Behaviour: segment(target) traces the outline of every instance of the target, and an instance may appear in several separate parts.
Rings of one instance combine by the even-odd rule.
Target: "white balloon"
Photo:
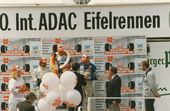
[[[38,102],[38,109],[41,111],[52,111],[57,107],[54,107],[48,104],[46,100],[46,97],[41,98]]]
[[[68,90],[69,92],[69,89],[65,89],[60,83],[59,88],[59,93],[60,91],[63,95],[63,97]]]
[[[47,90],[53,91],[51,90],[57,90],[59,87],[59,79],[57,75],[52,72],[47,72],[49,73],[45,73],[45,74],[42,78],[42,82]]]
[[[69,89],[74,89],[75,85],[76,87],[77,81],[77,77],[73,72],[69,71],[65,71],[61,76],[60,78],[60,82],[62,86],[66,89],[71,90]]]
[[[40,90],[43,95],[47,95],[47,93],[51,90],[46,90],[48,89],[44,87],[47,87],[41,82],[40,86]]]
[[[64,97],[65,101],[66,104],[70,107],[75,107],[80,104],[82,97],[81,99],[81,94],[76,90],[71,90],[67,91]]]
[[[48,93],[46,97],[47,102],[50,106],[51,105],[55,107],[60,106],[63,102],[63,96],[61,92],[57,91],[52,91],[48,92]]]

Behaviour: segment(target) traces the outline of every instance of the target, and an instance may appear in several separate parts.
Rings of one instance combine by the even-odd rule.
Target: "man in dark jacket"
[[[110,75],[112,76],[110,81],[107,86],[106,97],[121,97],[121,79],[117,74],[117,68],[112,66],[109,68],[109,75]],[[120,111],[119,106],[120,101],[121,103],[121,99],[106,99],[106,102],[109,108],[109,111]]]
[[[35,94],[31,92],[32,93],[30,93],[26,96],[26,100],[22,102],[19,102],[17,105],[17,109],[19,109],[19,111],[35,111],[35,109],[33,105],[32,104],[36,99],[36,95]]]
[[[83,100],[83,97],[82,86],[86,86],[87,83],[86,82],[83,75],[82,75],[78,73],[79,67],[79,63],[75,62],[73,63],[72,64],[72,69],[75,74],[77,77],[77,83],[74,89],[80,92],[82,98]],[[69,106],[68,111],[74,111],[74,107],[70,107]],[[82,99],[80,103],[76,108],[76,111],[77,111],[78,107],[81,106],[82,106]]]

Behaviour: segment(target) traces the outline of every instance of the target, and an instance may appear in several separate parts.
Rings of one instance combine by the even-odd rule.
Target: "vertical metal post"
[[[91,99],[92,98],[88,97],[88,102],[87,107],[87,111],[90,111],[91,109],[91,103],[90,105],[91,101]]]

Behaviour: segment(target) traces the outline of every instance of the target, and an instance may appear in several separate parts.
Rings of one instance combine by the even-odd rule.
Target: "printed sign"
[[[41,54],[41,39],[39,38],[26,38],[18,39],[20,38],[15,39],[17,38],[12,38],[4,39],[0,38],[0,45],[1,49],[0,56],[5,56],[3,57],[10,56],[40,56]]]
[[[57,52],[57,45],[61,44],[63,45],[65,50],[68,51],[71,56],[80,56],[84,54],[91,55],[93,54],[93,37],[83,37],[79,38],[69,37],[64,38],[65,37],[61,38],[43,38],[42,43],[43,44],[42,47],[43,51],[42,49],[42,55],[47,56],[51,56],[49,55],[53,52]]]
[[[21,71],[21,75],[29,75],[31,74],[34,67],[35,67],[35,63],[37,65],[39,65],[39,61],[40,57],[11,57],[3,58],[5,57],[0,57],[1,68],[0,75],[0,76],[11,75],[12,71],[13,71],[13,67],[16,65],[18,65],[20,67]]]
[[[103,54],[101,55],[146,55],[146,40],[145,36],[129,36],[121,37],[123,36],[117,37],[108,37],[102,36],[104,37],[95,37],[94,40],[94,54],[99,56],[99,55]]]
[[[144,74],[144,72],[141,67],[141,62],[145,60],[146,60],[146,56],[144,55],[136,55],[126,56],[116,55],[114,56],[95,56],[94,61],[95,59],[95,64],[98,70],[99,74],[99,75],[103,75],[108,74],[108,71],[110,66],[114,66],[117,67],[118,71],[117,73],[120,74]]]

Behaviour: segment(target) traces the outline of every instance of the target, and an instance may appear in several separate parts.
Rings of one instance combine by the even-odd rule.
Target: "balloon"
[[[40,111],[52,111],[57,107],[54,107],[48,104],[46,100],[46,97],[41,98],[38,102],[38,107]]]
[[[66,104],[70,107],[75,107],[80,104],[82,98],[81,97],[80,93],[76,90],[71,90],[67,91],[64,97],[65,101]]]
[[[55,107],[60,106],[63,101],[63,94],[62,96],[61,92],[57,91],[52,91],[48,92],[48,93],[46,97],[47,102],[50,106],[51,105]]]
[[[70,90],[69,89],[65,89],[60,83],[59,88],[59,92],[61,92],[64,96],[66,92]]]
[[[51,90],[46,90],[48,89],[44,87],[47,87],[41,82],[40,86],[40,90],[43,95],[47,95],[47,93]]]
[[[77,77],[74,73],[70,71],[67,71],[63,73],[60,78],[60,82],[62,86],[66,89],[71,90],[69,89],[74,89],[75,85],[76,87],[77,81]]]
[[[44,87],[48,90],[52,91],[53,90],[57,90],[59,87],[59,79],[57,75],[52,72],[47,72],[49,73],[45,73],[45,74],[42,78],[42,82]]]

